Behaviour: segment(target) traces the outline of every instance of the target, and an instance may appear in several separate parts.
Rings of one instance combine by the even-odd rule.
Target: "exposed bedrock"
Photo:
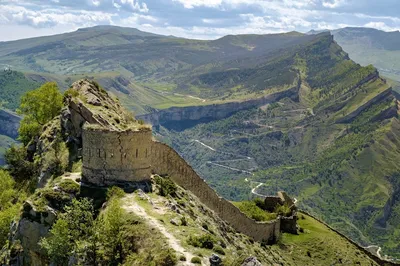
[[[21,117],[13,113],[0,109],[0,125],[1,123],[0,130],[0,135],[5,135],[15,139],[18,135],[18,130]]]
[[[164,110],[160,110],[152,113],[137,116],[137,119],[141,119],[154,126],[158,126],[161,125],[177,129],[177,121],[183,130],[182,125],[186,125],[186,128],[191,126],[193,123],[204,122],[225,118],[239,111],[261,106],[270,103],[276,102],[286,97],[294,99],[298,99],[298,88],[297,86],[290,89],[280,92],[275,93],[262,97],[245,101],[238,101],[225,103],[200,106],[178,107],[172,107]]]

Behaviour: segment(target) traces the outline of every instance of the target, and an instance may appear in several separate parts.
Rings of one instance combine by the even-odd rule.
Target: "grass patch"
[[[255,201],[243,201],[241,202],[233,202],[233,204],[237,207],[250,218],[251,218],[257,221],[269,221],[273,220],[277,218],[277,214],[275,213],[271,213],[267,212],[259,207],[257,205]]]

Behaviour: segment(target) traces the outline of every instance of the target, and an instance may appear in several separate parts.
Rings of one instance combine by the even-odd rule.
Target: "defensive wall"
[[[186,162],[176,151],[165,144],[158,142],[153,142],[151,150],[152,158],[152,169],[153,173],[162,174],[168,174],[173,181],[184,188],[190,191],[200,199],[200,201],[216,213],[219,217],[227,222],[238,231],[251,237],[257,241],[270,240],[276,239],[280,233],[280,219],[267,222],[258,222],[248,217],[231,203],[218,195]]]
[[[273,241],[279,236],[281,229],[281,223],[284,222],[286,228],[291,221],[284,221],[280,218],[267,222],[259,222],[251,219],[230,202],[219,196],[193,169],[176,151],[165,144],[152,140],[152,134],[151,129],[145,128],[141,130],[112,131],[98,127],[84,126],[82,136],[82,155],[83,159],[82,174],[82,181],[100,186],[106,186],[128,182],[149,182],[152,173],[169,176],[175,183],[192,192],[204,204],[212,210],[222,219],[227,222],[236,230],[253,238],[257,241]],[[294,216],[294,229],[296,225]]]
[[[82,169],[83,181],[101,186],[106,186],[123,182],[146,182],[150,181],[151,171],[151,154],[152,134],[151,129],[147,128],[140,130],[112,131],[104,129],[85,127],[82,133],[82,144],[83,142],[82,155],[83,162]]]

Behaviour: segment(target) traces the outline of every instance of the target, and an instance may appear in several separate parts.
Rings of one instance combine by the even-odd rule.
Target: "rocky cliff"
[[[260,98],[243,101],[237,101],[218,104],[200,106],[178,107],[173,107],[163,110],[156,111],[148,114],[136,116],[137,119],[140,119],[156,127],[160,125],[166,126],[168,128],[179,129],[183,129],[195,123],[206,122],[225,118],[239,111],[261,106],[270,103],[276,102],[287,97],[293,99],[298,99],[298,86],[296,86],[287,90],[271,94]]]
[[[15,139],[18,135],[19,121],[20,123],[21,117],[14,113],[1,109],[0,110],[0,125],[1,123],[0,131],[0,135],[5,135]]]

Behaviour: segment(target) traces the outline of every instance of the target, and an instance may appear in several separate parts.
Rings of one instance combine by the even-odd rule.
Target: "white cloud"
[[[342,6],[346,3],[345,0],[329,0],[327,1],[323,1],[322,4],[324,7],[331,8],[336,8]]]
[[[136,11],[147,13],[149,10],[146,4],[147,3],[140,3],[139,1],[135,0],[112,0],[113,5],[119,9],[122,7],[133,12]]]
[[[398,31],[400,28],[400,27],[391,27],[387,25],[383,22],[370,22],[364,25],[364,27],[366,27],[373,28],[385,31]]]
[[[149,22],[154,23],[158,21],[158,19],[157,18],[152,16],[139,14],[136,13],[124,19],[120,19],[117,24],[117,25],[129,27],[137,27],[143,23],[150,25]]]
[[[264,8],[269,8],[269,7],[278,5],[284,7],[291,7],[302,8],[310,6],[315,6],[317,1],[318,0],[271,0],[267,1],[263,0],[173,0],[174,2],[178,2],[182,4],[186,8],[192,9],[192,8],[201,6],[205,7],[216,8],[220,8],[226,6],[233,8],[238,8],[242,5],[253,6],[260,6]],[[342,1],[338,0],[336,1]]]
[[[29,10],[24,7],[18,6],[2,6],[0,9],[0,24],[14,24],[29,25],[33,27],[52,27],[58,25],[85,26],[90,26],[98,24],[107,24],[112,23],[112,17],[116,15],[102,12],[77,11],[65,12],[61,10],[53,9],[40,10],[40,11]]]

